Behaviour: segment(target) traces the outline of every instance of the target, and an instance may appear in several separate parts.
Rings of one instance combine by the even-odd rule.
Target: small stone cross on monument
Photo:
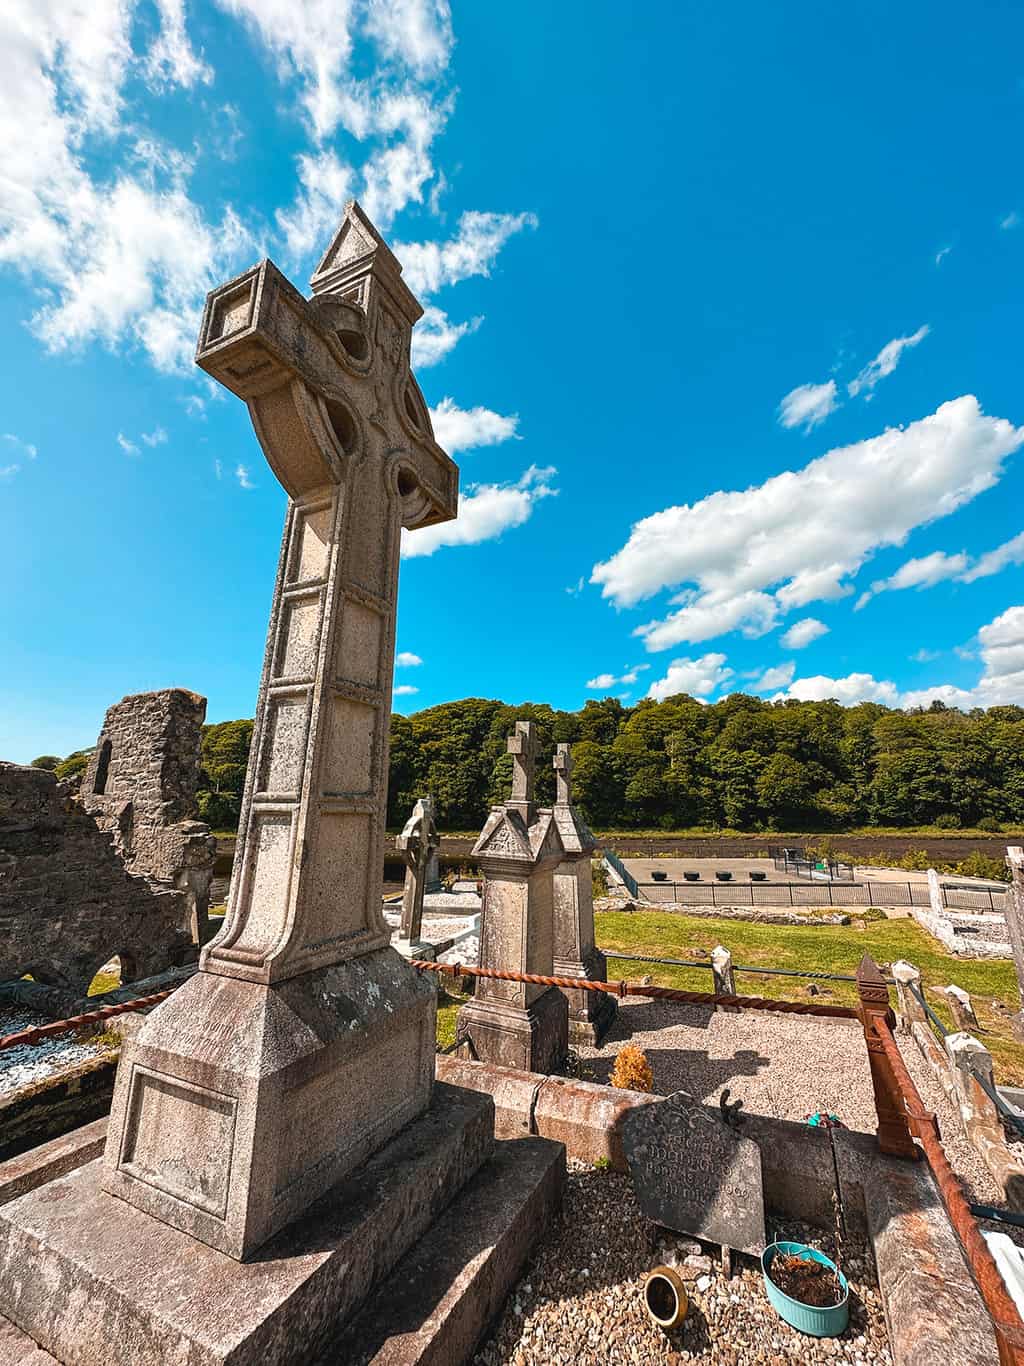
[[[556,805],[571,805],[572,797],[572,764],[571,749],[568,743],[557,744],[553,764],[556,774]]]
[[[535,723],[531,721],[516,721],[514,733],[507,738],[507,752],[513,756],[513,770],[511,804],[521,809],[524,819],[528,820],[527,812],[533,805],[536,756],[536,742]]]

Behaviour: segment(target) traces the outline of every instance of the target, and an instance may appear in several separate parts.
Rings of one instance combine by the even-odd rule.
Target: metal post
[[[894,1073],[874,1023],[877,1018],[892,1032],[897,1019],[889,1004],[888,989],[875,961],[866,953],[856,972],[859,1003],[859,1014],[864,1032],[878,1121],[877,1134],[880,1151],[887,1154],[915,1159],[920,1155],[913,1139]]]

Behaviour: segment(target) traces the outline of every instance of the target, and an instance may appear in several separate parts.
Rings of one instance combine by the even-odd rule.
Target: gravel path
[[[726,1013],[665,1001],[642,1001],[636,998],[620,1002],[619,1017],[600,1048],[581,1047],[577,1050],[592,1081],[607,1082],[618,1050],[626,1040],[642,1047],[652,1066],[655,1093],[666,1095],[683,1088],[705,1102],[716,1103],[724,1087],[751,1112],[799,1121],[818,1110],[837,1114],[847,1128],[874,1133],[877,1121],[863,1032],[856,1022],[748,1011]],[[911,1040],[903,1034],[897,1036],[904,1058],[926,1104],[937,1113],[948,1156],[977,1202],[1002,1203],[998,1189],[975,1150],[969,1145],[932,1072]]]
[[[0,1095],[8,1094],[22,1087],[41,1080],[63,1069],[108,1051],[106,1046],[77,1043],[74,1034],[69,1034],[49,1037],[32,1044],[17,1045],[0,1053]],[[0,1012],[0,1036],[48,1023],[47,1018],[35,1012],[3,1008]]]
[[[788,1328],[768,1305],[759,1268],[753,1259],[739,1258],[732,1280],[723,1278],[719,1262],[691,1240],[679,1238],[652,1248],[649,1238],[650,1225],[639,1212],[628,1177],[571,1162],[564,1208],[506,1303],[502,1317],[475,1357],[475,1366],[577,1366],[608,1362],[639,1366],[657,1362],[721,1363],[725,1366],[785,1366],[792,1362],[890,1363],[884,1320],[869,1257],[863,1249],[849,1249],[844,1265],[852,1287],[850,1327],[841,1339],[813,1339]],[[686,1278],[691,1307],[681,1328],[666,1334],[651,1322],[643,1305],[643,1276],[651,1266],[674,1257]],[[770,1236],[794,1237],[829,1251],[827,1238],[789,1221],[770,1230]]]

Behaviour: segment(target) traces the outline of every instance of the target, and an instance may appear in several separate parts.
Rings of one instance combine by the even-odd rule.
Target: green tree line
[[[1012,705],[964,713],[935,702],[929,709],[903,712],[869,702],[846,708],[833,701],[773,703],[739,693],[707,706],[686,695],[625,706],[613,697],[589,702],[579,711],[559,711],[545,704],[511,705],[472,697],[392,718],[388,825],[401,826],[417,796],[433,792],[442,828],[479,829],[491,804],[508,796],[512,768],[504,743],[517,719],[533,719],[538,733],[537,796],[542,804],[554,797],[553,752],[559,741],[573,744],[575,797],[590,822],[599,829],[674,829],[695,826],[744,830],[841,830],[859,826],[906,827],[932,825],[948,828],[1024,823],[1024,709]],[[238,720],[204,727],[201,815],[219,830],[237,823],[253,722]]]

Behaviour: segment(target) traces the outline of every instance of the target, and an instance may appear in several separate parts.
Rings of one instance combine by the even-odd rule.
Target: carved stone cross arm
[[[553,764],[556,774],[556,804],[561,805],[570,805],[572,800],[572,765],[571,746],[566,743],[559,743],[556,748]]]
[[[513,757],[512,802],[526,804],[533,802],[536,744],[535,723],[531,721],[517,721],[515,725],[515,730],[507,739],[507,750]]]
[[[400,531],[449,519],[457,512],[458,470],[434,440],[427,409],[409,367],[411,329],[422,310],[402,280],[398,263],[356,204],[351,205],[313,280],[314,298],[305,299],[268,260],[210,294],[204,315],[196,362],[246,402],[266,460],[289,496],[239,835],[239,853],[224,927],[201,958],[205,970],[268,983],[360,955],[389,942],[380,907]]]

